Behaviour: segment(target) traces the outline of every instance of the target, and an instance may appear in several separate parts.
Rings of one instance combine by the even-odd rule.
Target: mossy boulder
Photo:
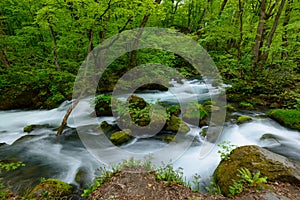
[[[279,109],[275,109],[267,112],[267,114],[268,116],[284,126],[286,126],[286,127],[300,131],[300,111],[296,110],[289,110]]]
[[[190,131],[190,130],[189,126],[178,117],[177,117],[173,115],[173,117],[172,115],[169,121],[168,119],[166,130],[169,131],[182,133],[186,133]]]
[[[252,121],[252,118],[248,116],[239,116],[237,119],[237,124],[242,124],[243,123]]]
[[[200,104],[195,103],[192,103],[188,104],[186,109],[184,112],[182,117],[184,121],[188,123],[193,125],[197,125],[200,127],[201,127],[208,124],[207,122],[207,118],[208,114],[204,107]]]
[[[73,191],[73,187],[70,185],[59,180],[55,179],[48,179],[44,181],[43,181],[35,187],[34,188],[30,193],[29,196],[31,198],[36,198],[37,200],[48,199],[67,199],[69,198],[67,197],[71,195]]]
[[[126,129],[122,131],[118,131],[112,134],[110,137],[111,142],[115,145],[120,145],[129,141],[132,137],[131,135],[130,137],[131,131],[128,129]]]
[[[252,172],[260,171],[261,176],[266,176],[268,181],[279,181],[300,184],[300,166],[296,163],[287,159],[287,158],[277,154],[271,152],[263,148],[253,145],[243,146],[234,149],[230,155],[230,160],[222,160],[216,169],[214,173],[214,177],[216,182],[220,187],[221,190],[224,195],[230,195],[229,186],[233,186],[233,181],[236,181],[240,179],[238,175],[238,169],[245,168],[249,169]]]

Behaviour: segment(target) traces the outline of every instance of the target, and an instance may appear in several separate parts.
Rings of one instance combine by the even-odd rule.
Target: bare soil
[[[169,183],[156,179],[154,172],[149,172],[145,169],[141,167],[136,168],[125,168],[120,172],[113,175],[108,182],[104,183],[89,196],[88,200],[105,200],[109,199],[124,200],[175,200],[192,199],[190,200],[199,199],[213,200],[216,199],[231,199],[221,195],[204,194],[193,192],[191,189],[181,185],[173,183]],[[300,200],[300,187],[292,184],[275,182],[267,185],[264,190],[259,191],[256,189],[252,189],[246,190],[232,199],[241,199],[245,200],[262,199],[269,200],[278,199],[287,200],[285,199],[296,200]]]

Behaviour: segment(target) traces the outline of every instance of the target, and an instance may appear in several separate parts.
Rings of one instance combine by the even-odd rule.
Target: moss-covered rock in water
[[[230,195],[229,186],[233,186],[233,181],[236,181],[240,179],[238,169],[245,168],[249,169],[252,173],[260,170],[261,176],[266,176],[268,181],[280,181],[300,184],[300,167],[298,164],[288,160],[287,158],[277,154],[271,152],[263,148],[252,145],[249,146],[244,146],[234,149],[230,155],[230,160],[222,160],[218,166],[214,173],[214,177],[216,182],[219,186],[221,190],[224,195]]]
[[[73,187],[70,185],[59,180],[55,179],[48,179],[44,181],[43,181],[39,184],[30,192],[29,196],[30,198],[34,198],[39,200],[46,199],[68,199],[68,196],[72,194],[73,190]]]
[[[182,117],[184,121],[193,125],[197,125],[201,127],[205,125],[207,125],[207,117],[208,115],[206,111],[202,105],[200,104],[195,103],[192,103],[188,104],[186,109],[183,114],[183,117]]]
[[[132,137],[130,136],[131,132],[130,130],[126,129],[127,130],[120,131],[113,133],[110,137],[111,142],[116,145],[120,145],[129,141]]]
[[[129,96],[127,100],[129,103],[129,107],[131,108],[135,108],[144,109],[148,104],[144,99],[135,95],[130,95],[132,96]]]
[[[173,115],[167,123],[167,125],[166,130],[174,132],[185,133],[189,132],[190,130],[189,126],[185,123],[179,118]]]
[[[112,98],[110,94],[101,94],[96,97],[94,101],[95,105],[95,108],[96,116],[112,116],[111,102],[111,98]]]
[[[171,105],[171,106],[167,108],[167,112],[171,115],[170,116],[172,115],[177,116],[179,116],[179,115],[181,112],[180,106],[178,105]]]
[[[34,125],[28,125],[23,128],[23,131],[29,133],[36,129],[44,128],[48,128],[51,127],[47,124],[42,125],[38,125],[32,124]]]
[[[237,119],[237,124],[241,124],[247,122],[252,121],[252,118],[248,116],[239,116]]]
[[[107,133],[113,129],[113,125],[109,124],[107,121],[103,121],[100,125],[101,130],[102,128],[103,133]]]
[[[171,135],[165,135],[167,136],[163,136],[162,139],[163,141],[168,142],[173,142],[175,140],[175,136]]]
[[[279,109],[275,109],[267,112],[267,114],[268,116],[284,126],[300,131],[300,111],[296,110],[287,110]]]

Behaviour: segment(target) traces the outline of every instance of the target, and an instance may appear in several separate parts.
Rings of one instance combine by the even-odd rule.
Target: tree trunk
[[[4,65],[8,70],[10,67],[10,65],[6,56],[5,52],[1,49],[0,48],[1,59],[4,64]]]
[[[280,5],[274,21],[273,25],[269,34],[268,37],[266,44],[266,46],[267,48],[262,56],[261,61],[261,65],[263,65],[267,59],[269,54],[269,49],[272,43],[272,40],[275,32],[278,25],[281,14],[284,7],[285,1],[286,0],[281,0],[281,4]]]
[[[262,47],[263,41],[263,36],[264,32],[265,24],[266,8],[267,0],[262,0],[260,7],[259,21],[258,25],[257,30],[255,41],[255,44],[253,50],[252,68],[252,72],[253,72],[255,67],[256,67],[258,62],[259,62],[260,52],[260,48]]]
[[[228,0],[223,0],[222,4],[221,5],[220,12],[219,10],[218,16],[220,17],[226,5]],[[240,2],[239,3],[240,5]]]
[[[137,35],[133,45],[133,49],[137,49],[139,41],[140,38],[143,32],[143,30],[149,18],[150,14],[145,14],[147,15],[144,15],[143,19],[140,25],[140,29]],[[130,53],[129,63],[128,64],[129,68],[133,68],[137,66],[137,52],[138,51],[134,50]],[[155,0],[155,3],[160,4],[162,0]]]
[[[292,6],[291,6],[293,2],[293,0],[288,0],[285,11],[285,15],[284,19],[283,26],[284,31],[282,37],[282,43],[283,43],[282,45],[285,50],[283,51],[281,56],[282,58],[283,59],[288,60],[288,55],[289,57],[288,51],[286,49],[288,48],[287,35],[287,26],[289,22],[290,18],[290,14],[292,10]]]
[[[49,27],[53,41],[53,46],[54,44],[53,50],[54,62],[56,66],[58,71],[62,71],[61,70],[60,66],[58,62],[57,50],[57,46],[56,37],[55,33],[51,24],[49,24]]]
[[[243,38],[243,6],[241,0],[238,1],[239,13],[239,37],[237,49],[238,51],[238,65],[241,70],[240,69],[241,74],[241,78],[245,77],[244,76],[244,71],[241,67],[241,45]]]
[[[204,8],[202,13],[197,23],[197,30],[201,29],[201,24],[205,16],[206,12],[206,8]]]

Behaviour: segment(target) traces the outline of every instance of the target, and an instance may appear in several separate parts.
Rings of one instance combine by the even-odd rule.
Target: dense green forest
[[[300,109],[299,81],[300,65],[300,25],[299,21],[300,0],[177,0],[132,0],[128,1],[118,0],[7,0],[1,0],[0,5],[0,109],[33,108],[52,108],[59,105],[63,101],[72,97],[73,84],[78,70],[87,55],[100,43],[110,37],[125,30],[143,27],[158,27],[175,29],[191,37],[207,50],[221,73],[224,82],[232,85],[227,92],[229,101],[244,102],[260,106],[295,108]],[[168,52],[160,51],[152,52],[150,56],[148,51],[138,51],[136,59],[132,60],[133,55],[126,55],[113,63],[107,75],[102,78],[102,84],[106,85],[103,91],[111,89],[114,81],[110,77],[118,77],[136,64],[158,61],[176,68],[186,77],[192,76],[194,72],[186,62],[179,57]]]

